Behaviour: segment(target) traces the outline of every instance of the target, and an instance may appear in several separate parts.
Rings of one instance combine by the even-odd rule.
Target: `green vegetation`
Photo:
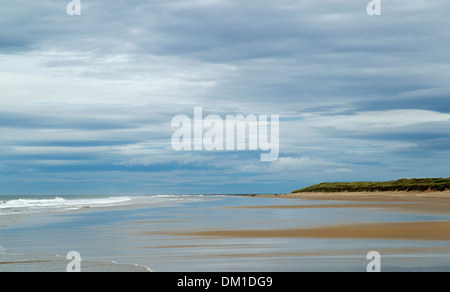
[[[399,191],[441,191],[450,190],[450,178],[427,178],[419,179],[415,178],[413,179],[402,179],[394,181],[380,182],[349,182],[327,183],[322,183],[294,191],[291,193],[310,192],[354,192]]]

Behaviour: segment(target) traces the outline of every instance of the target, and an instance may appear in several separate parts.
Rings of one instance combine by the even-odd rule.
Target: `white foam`
[[[124,196],[86,197],[81,195],[79,196],[51,197],[37,197],[15,198],[10,196],[5,201],[5,197],[0,197],[0,215],[34,213],[61,212],[86,208],[107,207],[122,206],[127,205],[176,203],[181,202],[189,202],[201,200],[206,200],[205,196],[201,195],[162,195]]]
[[[14,199],[0,202],[0,211],[4,211],[8,213],[23,213],[45,211],[60,211],[77,209],[91,207],[114,206],[112,205],[125,204],[131,201],[131,197],[122,196],[123,197],[85,198],[73,198],[67,199],[59,197],[48,199],[39,198],[35,199],[26,198],[28,199]]]

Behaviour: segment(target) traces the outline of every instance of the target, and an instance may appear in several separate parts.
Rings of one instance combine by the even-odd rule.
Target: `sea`
[[[97,272],[255,272],[349,271],[365,272],[370,262],[367,257],[369,252],[378,251],[381,255],[381,271],[450,271],[450,241],[429,241],[361,239],[275,238],[227,238],[184,235],[182,231],[261,229],[312,227],[340,223],[396,222],[438,220],[450,220],[450,214],[418,214],[392,210],[386,211],[364,207],[356,208],[309,208],[304,209],[288,208],[269,209],[259,208],[241,208],[247,206],[255,206],[301,204],[342,204],[338,202],[331,202],[230,195],[122,195],[20,196],[0,196],[0,272],[64,272],[68,271]]]

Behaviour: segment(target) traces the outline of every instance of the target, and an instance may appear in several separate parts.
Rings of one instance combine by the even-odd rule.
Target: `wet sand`
[[[450,190],[443,192],[349,192],[327,193],[322,192],[312,193],[300,193],[277,195],[261,195],[257,197],[295,199],[312,200],[343,201],[347,202],[370,203],[372,204],[360,204],[332,205],[326,204],[315,206],[307,206],[304,208],[320,208],[320,206],[324,208],[330,208],[334,207],[339,208],[365,207],[404,210],[422,213],[443,214],[450,214]],[[395,204],[385,204],[387,203],[397,203]],[[373,204],[375,203],[382,203],[380,204]]]
[[[39,263],[49,262],[51,261],[43,260],[37,260],[33,261],[31,260],[29,261],[14,261],[4,262],[0,262],[0,265],[5,264],[22,264]]]
[[[390,201],[424,199],[450,199],[450,191],[435,192],[435,191],[418,192],[396,191],[389,191],[385,192],[311,192],[295,193],[276,195],[258,195],[258,197],[278,197],[293,198],[306,199],[339,200],[354,200],[377,201]]]
[[[267,253],[256,253],[234,254],[219,254],[209,255],[212,257],[219,257],[242,258],[262,258],[285,257],[319,257],[334,256],[363,255],[367,253],[367,249],[365,250],[347,250],[343,251],[337,250],[330,251],[312,252],[289,252]],[[431,247],[429,248],[380,248],[379,250],[382,254],[387,255],[387,254],[396,255],[402,254],[403,255],[410,255],[424,253],[450,253],[450,247]]]
[[[31,215],[19,225],[0,229],[0,236],[7,255],[0,255],[0,271],[65,271],[67,263],[64,255],[71,250],[79,251],[83,258],[82,271],[142,270],[163,271],[270,271],[366,271],[367,261],[366,256],[369,251],[379,251],[383,257],[383,271],[450,271],[450,210],[449,206],[450,194],[382,194],[357,194],[333,194],[305,194],[270,196],[212,196],[205,200],[153,207],[138,204],[133,207],[96,210],[93,208],[66,214]],[[30,232],[16,232],[17,228],[30,227]],[[57,258],[45,256],[39,254],[60,254]]]
[[[310,228],[268,229],[259,230],[245,229],[230,230],[224,229],[216,229],[193,231],[165,232],[161,234],[194,237],[235,238],[318,238],[341,239],[386,239],[409,240],[442,241],[450,241],[450,221],[415,221],[413,222],[397,222],[350,224],[333,225],[331,221],[329,225]],[[373,208],[381,210],[402,211],[410,211],[425,214],[450,214],[450,191],[444,192],[365,192],[343,193],[303,193],[279,195],[260,195],[256,197],[261,198],[298,199],[299,203],[303,200],[325,200],[330,202],[323,204],[307,205],[303,204],[267,205],[233,206],[232,209],[313,209],[336,208]],[[345,202],[334,203],[341,200]]]
[[[359,239],[388,239],[411,240],[425,240],[450,241],[450,221],[425,221],[421,222],[407,222],[385,223],[353,224],[329,226],[310,228],[274,229],[254,230],[209,230],[171,233],[162,233],[168,235],[204,237],[225,238],[306,238]]]

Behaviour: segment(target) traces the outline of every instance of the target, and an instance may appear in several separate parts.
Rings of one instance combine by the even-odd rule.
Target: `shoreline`
[[[192,231],[165,232],[161,234],[192,237],[209,238],[304,238],[341,239],[367,239],[400,240],[450,241],[450,220],[444,220],[435,221],[414,221],[396,222],[352,223],[342,224],[330,222],[324,225],[312,228],[264,229],[257,230],[247,229],[208,229]],[[355,208],[355,209],[370,208],[376,211],[408,211],[423,214],[450,214],[450,191],[440,192],[412,192],[397,191],[393,192],[362,192],[312,193],[299,193],[276,195],[251,195],[251,197],[258,198],[291,199],[300,201],[305,200],[323,201],[325,203],[313,204],[297,204],[293,201],[292,203],[279,205],[275,204],[225,207],[227,209],[300,209]]]
[[[409,215],[392,208],[389,206],[423,205],[403,200],[395,202],[365,201],[355,203],[354,196],[347,202],[331,201],[328,196],[323,201],[308,202],[302,197],[286,195],[249,197],[251,196],[221,196],[216,199],[195,201],[185,200],[171,204],[143,205],[139,202],[126,208],[115,206],[108,209],[90,208],[75,212],[71,211],[67,217],[56,214],[46,214],[41,222],[32,218],[22,221],[23,225],[0,230],[6,254],[0,264],[0,270],[6,271],[21,270],[38,271],[65,270],[67,262],[63,256],[55,258],[41,257],[41,253],[65,255],[70,250],[79,251],[83,259],[82,271],[148,270],[157,271],[212,271],[233,269],[237,264],[244,271],[273,271],[274,267],[279,271],[350,270],[360,270],[359,263],[355,261],[355,254],[363,262],[366,258],[366,248],[401,257],[405,254],[411,255],[411,269],[424,269],[449,270],[447,254],[450,249],[450,222],[449,211],[444,215]],[[403,262],[395,260],[390,263],[385,260],[385,268],[394,270],[403,268]],[[17,233],[13,229],[31,225],[37,233]],[[36,238],[36,234],[41,238],[36,246],[28,244]],[[441,196],[435,200],[450,200]],[[52,260],[49,262],[39,262],[35,260]],[[428,260],[437,263],[428,265]],[[55,225],[62,228],[55,231]]]
[[[346,200],[352,199],[365,200],[377,200],[381,199],[386,200],[388,199],[393,200],[411,200],[418,199],[441,198],[445,198],[450,199],[450,191],[442,191],[441,192],[435,191],[416,192],[410,191],[395,191],[373,192],[303,192],[283,194],[265,195],[255,195],[258,197],[283,198],[311,199],[315,199],[319,200],[324,199],[329,200],[327,199]]]
[[[335,192],[331,193],[321,192],[309,192],[274,195],[258,195],[255,197],[264,198],[295,199],[300,200],[333,201],[337,201],[359,203],[366,203],[364,204],[356,204],[334,205],[330,206],[329,204],[317,205],[317,207],[323,206],[323,208],[336,206],[337,208],[348,207],[366,207],[403,210],[422,213],[445,214],[450,214],[450,191],[436,192],[423,192],[390,191],[386,192]],[[314,208],[314,206],[303,206],[303,208]]]

